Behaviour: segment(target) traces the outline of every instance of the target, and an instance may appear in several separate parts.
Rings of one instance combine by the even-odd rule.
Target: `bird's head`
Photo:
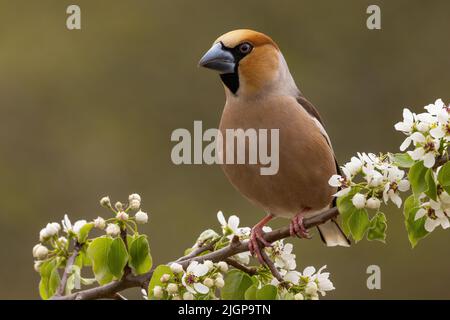
[[[204,55],[199,62],[200,66],[214,70],[218,72],[226,88],[235,96],[252,95],[275,88],[283,77],[287,76],[292,80],[283,57],[276,43],[268,36],[262,33],[246,29],[239,29],[227,33],[221,36],[214,42],[212,46]]]

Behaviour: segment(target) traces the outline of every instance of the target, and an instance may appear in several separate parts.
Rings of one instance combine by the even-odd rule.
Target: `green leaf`
[[[367,239],[372,241],[376,240],[380,241],[384,243],[386,238],[386,232],[387,226],[385,214],[381,212],[377,212],[377,214],[371,219],[368,231],[367,238]]]
[[[271,285],[266,285],[256,291],[256,299],[259,300],[275,300],[277,296],[277,289],[275,286]]]
[[[438,176],[438,180],[440,185],[444,188],[447,193],[450,193],[450,162],[448,162],[444,164],[439,171]]]
[[[425,192],[425,194],[435,201],[437,201],[437,188],[436,183],[434,177],[433,171],[432,169],[428,169],[425,176],[425,180],[427,185],[427,189]]]
[[[94,225],[93,223],[86,223],[80,230],[78,234],[78,242],[82,244],[83,243],[85,243],[90,232]]]
[[[124,269],[128,261],[128,253],[125,244],[121,238],[115,238],[112,242],[110,246],[110,250],[109,250],[107,259],[108,261],[108,266],[110,273],[114,275],[117,278],[121,278]]]
[[[344,232],[348,237],[351,233],[351,231],[348,224],[350,218],[354,211],[357,210],[354,206],[352,202],[352,198],[357,191],[356,190],[352,190],[351,192],[346,195],[338,198],[337,200],[337,204],[338,210],[342,219],[342,227]]]
[[[142,274],[147,272],[151,269],[152,265],[152,258],[150,252],[149,244],[146,235],[140,235],[131,242],[129,246],[130,260],[130,264],[135,274]]]
[[[172,278],[174,276],[169,266],[165,265],[158,265],[160,266],[156,267],[154,271],[151,279],[149,283],[148,292],[148,298],[150,299],[154,299],[153,290],[154,286],[162,286],[162,282],[160,281],[161,277],[165,274],[169,274]]]
[[[39,289],[40,295],[42,299],[46,300],[50,298],[55,294],[60,282],[60,277],[58,271],[59,266],[56,259],[52,259],[45,262],[41,265],[40,270],[41,279],[39,285]]]
[[[234,269],[234,270],[229,271],[225,277],[225,284],[221,291],[221,295],[222,299],[227,300],[241,300],[245,299],[245,293],[248,288],[253,284],[251,277],[247,274],[239,270]]]
[[[258,299],[256,297],[257,285],[255,284],[253,284],[246,290],[244,296],[245,300],[254,300]]]
[[[102,285],[110,282],[113,278],[108,266],[108,255],[113,239],[107,236],[103,236],[95,239],[91,242],[87,250],[87,255],[92,263],[93,272],[98,283]]]
[[[414,248],[421,239],[425,237],[429,234],[424,227],[426,217],[423,217],[415,221],[415,215],[419,208],[419,203],[417,199],[412,195],[407,198],[404,205],[404,209],[405,223],[408,235],[408,237],[412,247]]]
[[[408,178],[410,182],[413,192],[416,197],[428,189],[427,183],[425,179],[428,169],[423,165],[423,161],[420,161],[413,165],[410,170],[408,174]]]
[[[364,209],[356,209],[351,215],[348,221],[348,225],[351,231],[352,236],[355,241],[356,242],[360,241],[364,236],[364,235],[368,228],[370,223],[368,215],[368,212]]]
[[[415,162],[408,153],[397,153],[391,155],[393,163],[399,167],[405,168],[409,168],[413,166]]]

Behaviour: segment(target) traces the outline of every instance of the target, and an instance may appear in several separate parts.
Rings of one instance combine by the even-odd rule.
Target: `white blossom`
[[[148,214],[140,210],[135,214],[135,216],[136,222],[140,224],[144,224],[148,222]]]
[[[355,207],[359,209],[364,208],[366,204],[366,197],[365,195],[360,193],[356,193],[352,198],[352,202]]]
[[[183,300],[194,300],[194,296],[191,292],[187,291],[189,292],[185,292],[183,295]]]
[[[217,265],[220,271],[224,273],[226,273],[228,270],[228,264],[226,262],[222,261],[221,261],[217,263]]]
[[[127,221],[129,217],[129,216],[126,212],[122,211],[119,211],[116,216],[117,219],[123,221]]]
[[[48,254],[48,248],[40,244],[38,244],[34,246],[32,252],[33,253],[33,257],[37,259],[42,260],[46,258]]]
[[[366,207],[370,209],[375,209],[375,210],[380,208],[381,202],[378,198],[374,197],[372,197],[368,199],[367,198]]]
[[[104,207],[111,207],[111,202],[109,197],[107,196],[103,197],[102,197],[100,201],[100,205]]]
[[[194,294],[198,293],[205,294],[209,292],[209,288],[202,283],[201,282],[200,278],[206,275],[209,271],[208,267],[203,264],[196,261],[192,261],[189,265],[185,273],[182,278],[182,283],[190,293]]]
[[[214,280],[214,285],[218,288],[220,289],[223,288],[224,284],[224,279],[221,277],[219,277]]]
[[[304,300],[304,297],[302,293],[297,293],[294,297],[295,300]]]
[[[167,289],[168,293],[173,294],[178,292],[178,285],[174,283],[171,283],[167,285]]]
[[[221,210],[217,214],[217,218],[222,227],[224,235],[225,234],[235,234],[239,233],[239,228],[238,230],[240,219],[235,215],[233,215],[228,218],[227,222]]]
[[[169,281],[170,279],[170,275],[168,274],[163,274],[160,279],[160,282],[164,283]]]
[[[160,299],[163,298],[164,292],[162,287],[160,286],[155,286],[153,289],[153,294],[156,299]]]
[[[183,269],[182,265],[175,262],[173,263],[171,263],[170,266],[171,271],[176,274],[183,272]]]
[[[103,230],[106,226],[105,220],[101,217],[96,217],[98,218],[94,219],[94,226],[99,229]]]
[[[120,233],[120,228],[117,224],[111,223],[109,223],[106,228],[106,233],[111,236],[118,236]]]
[[[426,216],[425,224],[424,226],[426,231],[431,232],[437,227],[440,226],[444,229],[450,228],[450,221],[449,223],[448,213],[444,211],[440,203],[430,199],[430,201],[423,204],[421,208],[417,211],[415,216],[415,220],[417,220],[425,216]]]

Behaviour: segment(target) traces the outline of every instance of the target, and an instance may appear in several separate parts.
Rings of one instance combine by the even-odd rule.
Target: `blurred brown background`
[[[217,127],[224,102],[223,89],[216,74],[197,68],[197,62],[218,35],[236,28],[253,28],[271,35],[279,45],[301,90],[320,109],[340,161],[344,162],[358,151],[396,151],[403,137],[392,129],[401,116],[402,107],[409,106],[417,111],[440,96],[449,103],[450,67],[449,19],[450,1],[281,1],[241,0],[153,1],[2,1],[0,5],[0,235],[1,250],[0,277],[0,298],[38,298],[38,275],[33,271],[32,246],[37,242],[39,230],[49,221],[59,221],[66,212],[74,219],[108,215],[97,203],[101,196],[109,194],[114,201],[125,200],[130,193],[137,192],[143,196],[143,208],[151,214],[149,223],[142,230],[149,234],[155,263],[163,263],[181,254],[206,227],[217,226],[216,211],[239,215],[243,225],[251,225],[263,216],[233,189],[217,166],[174,166],[170,159],[170,133],[177,128],[192,128],[193,120],[203,120],[205,127]],[[387,245],[364,241],[349,249],[324,247],[317,236],[311,241],[294,240],[299,268],[327,264],[337,290],[326,296],[335,299],[422,298],[450,298],[450,279],[449,232],[438,230],[412,251],[408,242],[400,210],[385,210],[389,221]],[[79,4],[82,11],[82,31],[68,31],[65,26],[67,5]],[[366,28],[366,9],[369,4],[379,4],[382,11],[382,31],[371,31]],[[371,291],[366,288],[366,267],[372,264],[380,265],[382,272],[382,289]],[[288,221],[276,221],[272,226],[280,226]]]

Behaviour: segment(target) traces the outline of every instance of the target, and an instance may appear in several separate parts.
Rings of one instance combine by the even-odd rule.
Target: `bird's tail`
[[[330,247],[337,246],[341,246],[350,247],[350,241],[343,232],[337,222],[333,218],[325,223],[317,226],[319,232],[322,240],[326,245]]]

